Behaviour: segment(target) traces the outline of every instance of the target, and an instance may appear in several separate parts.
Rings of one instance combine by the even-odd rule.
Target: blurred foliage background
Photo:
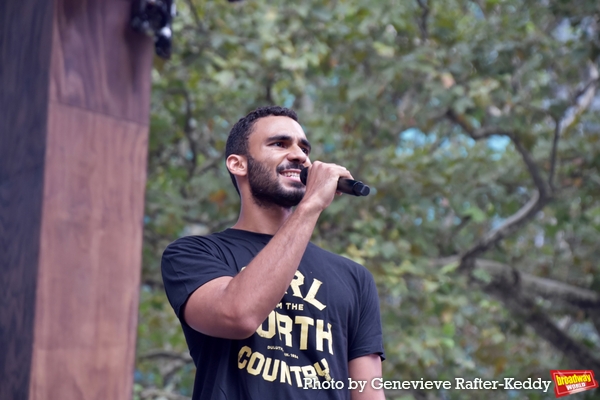
[[[188,399],[191,395],[194,371],[180,327],[165,297],[160,274],[160,256],[168,243],[183,235],[212,233],[234,224],[240,202],[226,172],[223,155],[227,134],[236,120],[258,106],[274,104],[295,108],[314,149],[312,159],[340,163],[375,189],[368,198],[339,198],[322,215],[313,238],[316,244],[362,263],[374,274],[380,293],[387,360],[383,363],[386,380],[476,378],[500,380],[506,377],[550,380],[549,369],[586,368],[600,373],[600,101],[599,93],[600,3],[596,0],[442,0],[380,1],[364,0],[246,1],[242,2],[180,0],[174,24],[174,56],[166,63],[157,59],[154,65],[141,297],[134,399]],[[388,399],[554,399],[551,391],[387,391]],[[599,391],[574,395],[579,398],[600,398]]]

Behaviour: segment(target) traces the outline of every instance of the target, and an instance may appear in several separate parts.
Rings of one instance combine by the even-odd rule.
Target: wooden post
[[[3,253],[0,270],[0,399],[99,399],[130,399],[132,393],[141,255],[152,56],[152,40],[129,29],[131,2],[127,0],[7,0],[0,3],[0,248]]]

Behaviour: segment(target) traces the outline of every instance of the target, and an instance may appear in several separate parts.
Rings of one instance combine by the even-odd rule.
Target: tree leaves
[[[187,353],[178,327],[160,287],[159,259],[165,245],[182,234],[221,230],[236,221],[239,200],[221,160],[228,131],[238,118],[257,106],[275,103],[294,107],[314,148],[312,158],[341,164],[376,190],[364,200],[341,196],[322,214],[312,239],[316,244],[360,262],[372,271],[379,287],[386,344],[385,377],[398,380],[476,376],[488,378],[546,376],[549,369],[574,362],[572,357],[543,338],[490,287],[522,294],[519,280],[525,273],[597,291],[600,226],[600,121],[594,68],[598,69],[598,20],[600,11],[593,0],[570,3],[554,0],[546,3],[511,0],[408,2],[383,3],[311,0],[299,3],[246,1],[238,4],[192,0],[181,6],[174,27],[175,50],[171,62],[154,68],[144,249],[143,285],[138,346],[140,355],[157,348]],[[460,257],[506,223],[533,198],[540,180],[548,190],[547,203],[478,256],[512,267],[511,282],[476,266],[470,275]],[[549,320],[559,323],[562,334],[587,348],[590,355],[599,354],[600,338],[589,314],[562,307],[560,301],[525,292]],[[166,376],[151,359],[139,358],[137,380],[145,388],[154,385],[189,396],[191,369],[182,366]],[[504,398],[504,394],[451,392],[446,399]]]

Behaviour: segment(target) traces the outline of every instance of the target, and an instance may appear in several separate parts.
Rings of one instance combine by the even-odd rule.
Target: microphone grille
[[[306,185],[307,178],[308,172],[308,168],[306,167],[302,167],[300,174],[300,179],[303,184]]]

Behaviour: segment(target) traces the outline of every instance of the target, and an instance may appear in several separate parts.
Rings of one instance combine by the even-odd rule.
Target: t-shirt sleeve
[[[235,276],[237,271],[225,263],[219,255],[219,251],[215,244],[202,237],[184,237],[170,244],[165,250],[162,257],[161,268],[163,280],[167,297],[177,316],[183,321],[182,308],[191,294],[202,285],[216,278],[224,276]]]
[[[380,311],[379,303],[379,299],[375,283],[371,274],[365,268],[365,276],[362,287],[358,317],[356,328],[350,338],[348,358],[351,360],[363,356],[371,354],[376,354],[380,355],[381,359],[385,359]]]

